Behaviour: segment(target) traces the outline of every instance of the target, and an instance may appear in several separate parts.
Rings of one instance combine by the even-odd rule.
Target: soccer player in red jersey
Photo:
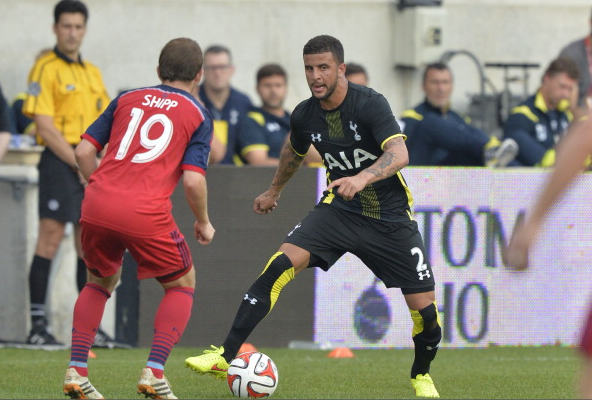
[[[75,151],[78,167],[89,183],[85,191],[81,220],[83,249],[88,272],[88,282],[78,297],[74,309],[71,356],[64,384],[64,393],[72,398],[103,398],[88,380],[87,358],[107,302],[120,277],[124,252],[128,250],[137,263],[138,279],[156,278],[166,292],[155,315],[153,342],[149,357],[137,386],[138,392],[153,398],[176,398],[163,374],[164,366],[173,347],[180,339],[190,317],[195,285],[195,273],[190,250],[172,215],[170,197],[182,176],[186,199],[195,217],[194,236],[203,245],[211,243],[215,230],[209,220],[207,206],[207,188],[205,176],[212,138],[213,123],[210,115],[192,94],[202,76],[203,55],[200,47],[193,39],[179,38],[167,43],[161,52],[157,72],[162,85],[131,90],[120,94],[85,132]],[[96,160],[96,155],[106,147],[106,152],[99,166]]]

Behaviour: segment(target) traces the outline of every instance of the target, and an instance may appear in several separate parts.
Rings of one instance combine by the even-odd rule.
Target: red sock
[[[185,329],[191,315],[194,293],[194,289],[189,287],[175,287],[166,290],[155,316],[154,329],[154,337],[151,349],[147,363],[147,367],[152,369],[153,373],[158,379],[162,379],[164,366],[174,345],[179,341]]]
[[[72,342],[70,364],[81,376],[88,376],[88,370],[87,366],[88,354],[103,316],[105,305],[110,296],[110,294],[108,290],[96,284],[91,283],[87,283],[81,291],[75,304],[73,316]]]

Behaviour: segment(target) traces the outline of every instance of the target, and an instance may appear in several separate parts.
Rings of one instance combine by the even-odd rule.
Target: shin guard
[[[413,340],[415,348],[415,358],[411,370],[411,378],[414,379],[419,374],[423,375],[429,373],[431,361],[435,358],[442,336],[440,319],[436,304],[434,301],[432,304],[418,311],[414,310],[409,310],[413,321]]]

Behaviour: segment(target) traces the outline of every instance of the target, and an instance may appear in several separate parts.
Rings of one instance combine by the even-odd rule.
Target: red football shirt
[[[100,152],[107,144],[106,153],[97,170],[92,174],[83,199],[81,220],[139,237],[149,237],[167,232],[175,227],[171,211],[170,197],[176,187],[184,169],[205,173],[208,163],[213,126],[212,120],[208,112],[190,93],[164,85],[127,91],[112,101],[108,108],[88,129],[82,137],[94,144]]]

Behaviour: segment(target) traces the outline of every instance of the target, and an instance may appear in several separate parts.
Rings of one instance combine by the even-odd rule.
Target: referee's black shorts
[[[285,242],[295,245],[312,253],[309,267],[318,267],[326,271],[346,252],[354,254],[388,287],[401,287],[404,294],[425,292],[434,290],[435,283],[432,271],[416,221],[394,222],[381,221],[337,208],[326,204],[318,204],[286,237]]]
[[[63,222],[72,222],[78,224],[81,216],[81,207],[84,194],[84,188],[79,179],[78,173],[74,171],[71,167],[58,158],[48,147],[41,154],[40,161],[38,165],[39,175],[39,188],[38,192],[39,200],[39,218],[47,218]]]

